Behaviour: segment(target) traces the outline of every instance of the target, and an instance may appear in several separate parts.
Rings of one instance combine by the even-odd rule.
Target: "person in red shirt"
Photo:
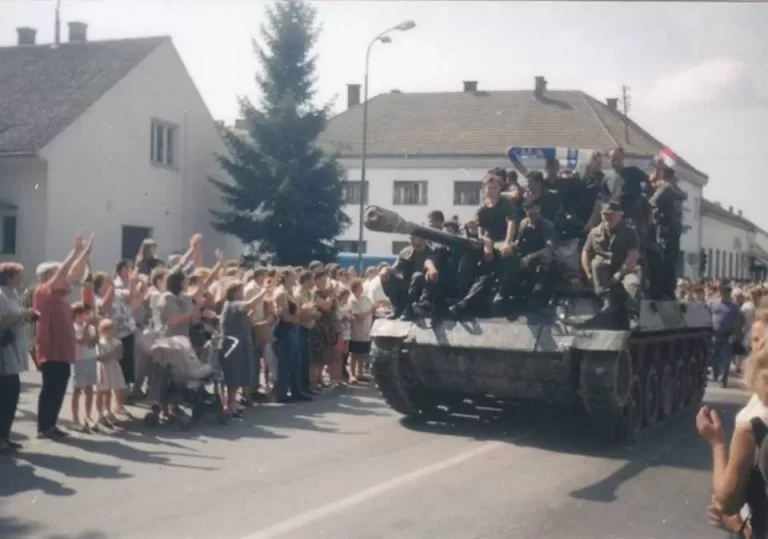
[[[39,313],[35,338],[36,355],[34,359],[42,374],[43,380],[38,402],[38,436],[42,438],[59,439],[66,436],[66,432],[57,427],[57,423],[71,372],[71,367],[76,357],[76,342],[72,318],[72,310],[67,296],[72,292],[73,283],[81,279],[89,259],[93,241],[93,236],[86,241],[79,234],[74,241],[74,246],[62,263],[44,263],[38,266],[37,273],[40,283],[35,290],[33,298],[33,309]]]

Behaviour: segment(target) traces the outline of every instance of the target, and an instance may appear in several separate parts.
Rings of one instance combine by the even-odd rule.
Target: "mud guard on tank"
[[[377,320],[373,327],[371,335],[374,339],[381,338],[400,340],[408,344],[430,347],[444,347],[454,349],[487,349],[501,351],[536,353],[562,352],[573,348],[586,351],[618,351],[624,348],[630,333],[625,331],[593,330],[582,330],[570,328],[561,324],[545,324],[515,323],[503,318],[493,318],[480,320],[433,322],[429,320],[410,322],[395,320]]]

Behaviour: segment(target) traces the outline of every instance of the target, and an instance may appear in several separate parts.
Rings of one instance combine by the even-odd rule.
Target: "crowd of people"
[[[239,261],[226,261],[219,250],[211,268],[203,265],[202,237],[198,233],[191,238],[186,252],[161,260],[157,255],[158,245],[145,239],[136,259],[118,261],[113,272],[97,272],[90,263],[95,238],[75,237],[72,249],[63,261],[39,264],[36,284],[23,291],[24,268],[18,263],[0,263],[0,453],[15,452],[20,446],[10,435],[20,396],[22,375],[32,362],[42,374],[37,413],[38,437],[59,440],[70,434],[58,424],[70,379],[72,384],[71,412],[74,428],[86,432],[112,429],[120,422],[133,418],[125,404],[145,400],[151,381],[153,359],[160,342],[177,347],[181,368],[192,378],[203,378],[211,371],[210,362],[203,362],[205,347],[215,332],[234,338],[237,345],[216,358],[224,379],[218,384],[224,413],[231,418],[241,417],[249,406],[262,401],[285,403],[310,400],[324,389],[368,381],[370,334],[374,318],[389,306],[378,279],[379,268],[370,268],[360,277],[354,269],[314,261],[307,267],[243,268]],[[181,409],[164,405],[163,414],[169,419]]]

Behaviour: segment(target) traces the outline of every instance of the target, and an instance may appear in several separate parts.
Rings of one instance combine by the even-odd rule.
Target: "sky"
[[[482,91],[532,88],[534,76],[545,75],[550,89],[581,89],[599,99],[619,97],[621,84],[630,86],[630,117],[710,177],[704,196],[740,210],[764,229],[768,229],[768,176],[761,158],[768,148],[768,3],[583,2],[363,1],[314,1],[323,30],[316,47],[318,103],[336,98],[336,111],[344,110],[347,83],[362,83],[366,45],[378,32],[409,19],[417,22],[414,30],[393,34],[392,44],[376,44],[371,57],[370,96],[396,89],[406,92],[461,91],[463,80],[477,80]],[[76,20],[88,23],[89,40],[170,35],[214,117],[231,124],[238,115],[237,96],[259,99],[253,76],[259,68],[250,41],[258,37],[267,3],[254,0],[61,0],[62,36],[66,39],[66,22]],[[53,41],[55,0],[0,0],[0,46],[16,44],[16,26],[36,27],[38,44]]]

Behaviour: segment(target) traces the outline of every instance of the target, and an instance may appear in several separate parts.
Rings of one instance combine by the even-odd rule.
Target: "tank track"
[[[579,382],[579,393],[589,416],[599,434],[603,437],[615,440],[636,440],[642,438],[660,422],[667,422],[700,405],[707,384],[707,359],[709,355],[710,341],[709,332],[696,332],[641,336],[632,339],[618,357],[614,353],[602,352],[583,354],[580,361]]]
[[[402,341],[393,339],[385,342],[379,341],[373,349],[372,373],[375,385],[380,394],[388,406],[397,412],[411,419],[422,420],[438,419],[446,415],[446,411],[439,407],[441,403],[426,391],[419,382],[410,367],[409,352],[402,347]]]

